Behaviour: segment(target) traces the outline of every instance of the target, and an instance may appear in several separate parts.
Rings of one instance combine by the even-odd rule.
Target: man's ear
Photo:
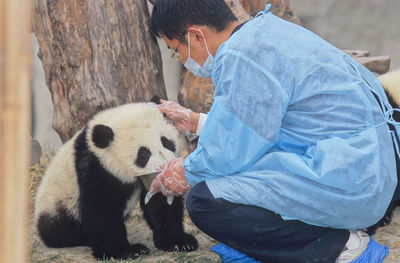
[[[192,26],[188,28],[188,31],[190,35],[190,38],[191,44],[196,42],[193,41],[199,42],[200,46],[204,46],[204,36],[200,28],[196,26]]]

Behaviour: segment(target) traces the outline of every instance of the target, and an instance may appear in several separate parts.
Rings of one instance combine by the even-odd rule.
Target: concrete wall
[[[391,69],[400,67],[400,0],[290,0],[296,14],[303,23],[305,27],[316,33],[336,46],[343,49],[363,49],[371,51],[371,56],[388,55],[391,57]]]
[[[53,106],[50,92],[46,85],[43,67],[41,61],[38,57],[38,43],[35,36],[32,33],[32,133],[32,137],[38,141],[44,150],[48,151],[52,151],[56,149],[61,145],[61,141],[58,135],[52,127],[53,110]]]
[[[168,99],[172,100],[177,101],[177,94],[180,87],[181,81],[181,77],[183,66],[180,62],[173,59],[171,55],[171,50],[168,49],[166,43],[161,39],[157,39],[160,47],[162,59],[163,69],[164,81],[167,92]]]

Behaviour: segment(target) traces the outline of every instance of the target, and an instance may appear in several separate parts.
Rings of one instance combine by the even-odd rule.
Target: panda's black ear
[[[109,127],[104,125],[98,124],[93,129],[92,136],[92,140],[94,144],[98,147],[103,149],[109,146],[112,141],[113,141],[114,135],[113,130]]]

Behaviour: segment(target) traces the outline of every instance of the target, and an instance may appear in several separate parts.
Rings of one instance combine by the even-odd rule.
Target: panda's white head
[[[188,154],[186,142],[174,127],[165,120],[161,112],[153,106],[143,103],[125,104],[124,105],[106,110],[97,114],[88,122],[87,135],[87,141],[90,149],[96,156],[104,168],[125,183],[129,183],[133,181],[137,175],[153,171],[155,167],[174,158]]]

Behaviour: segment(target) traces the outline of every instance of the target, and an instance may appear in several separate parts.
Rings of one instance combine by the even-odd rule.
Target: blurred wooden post
[[[31,67],[30,44],[30,24],[31,0],[0,0],[0,129],[0,249],[0,261],[10,263],[28,262],[27,255],[27,225],[28,219],[27,194],[28,190],[27,184],[29,160],[30,143],[28,139],[30,124],[30,71]]]

